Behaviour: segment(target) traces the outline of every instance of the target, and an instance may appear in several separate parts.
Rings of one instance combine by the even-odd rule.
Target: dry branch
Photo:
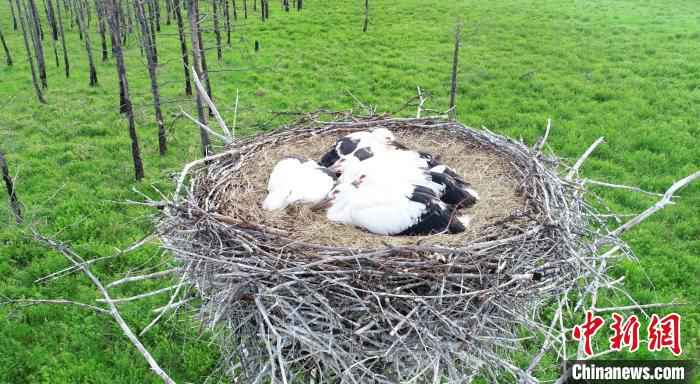
[[[144,357],[153,371],[167,384],[175,384],[168,374],[163,370],[131,330],[121,315],[106,289],[101,282],[91,271],[85,264],[85,260],[66,245],[56,240],[45,237],[32,228],[32,231],[35,239],[50,248],[61,254],[73,264],[79,267],[92,282],[99,291],[108,307],[110,315],[112,316],[125,335]]]

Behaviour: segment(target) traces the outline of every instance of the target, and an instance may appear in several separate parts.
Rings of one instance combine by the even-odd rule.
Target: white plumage
[[[314,160],[301,160],[297,158],[287,158],[278,162],[275,166],[268,181],[268,194],[262,204],[263,208],[267,210],[276,210],[283,209],[294,203],[309,204],[315,204],[323,200],[335,184],[335,178],[328,170],[320,166]]]
[[[464,231],[464,227],[452,210],[439,200],[431,190],[405,182],[401,183],[386,183],[364,182],[358,186],[351,184],[338,184],[330,194],[330,206],[327,212],[327,218],[331,221],[339,223],[353,225],[367,230],[372,233],[384,235],[405,235],[430,234],[443,232],[456,233]]]
[[[337,140],[333,147],[325,154],[319,163],[291,158],[282,160],[275,166],[268,183],[268,195],[263,203],[263,208],[270,210],[281,209],[293,203],[314,204],[314,209],[321,207],[328,208],[326,215],[329,221],[359,227],[376,234],[389,235],[412,235],[448,232],[455,233],[464,231],[469,222],[469,216],[457,217],[457,210],[474,204],[479,196],[456,172],[445,165],[440,164],[429,154],[410,150],[397,142],[392,132],[385,128],[379,128],[371,131],[354,132]],[[339,179],[334,177],[339,172]]]

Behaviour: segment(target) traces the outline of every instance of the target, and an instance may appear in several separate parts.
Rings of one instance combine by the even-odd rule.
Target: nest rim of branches
[[[546,327],[538,319],[538,310],[563,294],[589,286],[580,280],[605,279],[602,273],[591,274],[589,264],[603,248],[629,252],[625,243],[597,215],[597,210],[585,201],[575,166],[567,174],[557,158],[541,152],[547,135],[532,147],[484,129],[477,130],[452,121],[429,118],[401,119],[384,116],[367,118],[347,117],[332,121],[321,121],[311,114],[288,127],[235,142],[223,152],[188,165],[179,178],[177,191],[159,224],[162,242],[183,265],[181,278],[191,283],[202,300],[200,314],[204,324],[218,331],[225,369],[231,376],[254,381],[281,377],[293,383],[298,372],[315,371],[318,382],[364,382],[390,382],[445,377],[451,382],[462,382],[482,373],[494,375],[503,370],[519,377],[526,373],[512,362],[511,351],[519,349],[519,328],[542,335]],[[310,243],[289,238],[285,232],[218,213],[224,182],[241,170],[245,160],[262,147],[305,135],[336,135],[380,126],[390,129],[443,130],[456,140],[470,140],[490,148],[507,158],[519,177],[519,188],[526,201],[526,209],[497,225],[498,231],[460,246],[433,244],[386,244],[382,247],[361,248]]]

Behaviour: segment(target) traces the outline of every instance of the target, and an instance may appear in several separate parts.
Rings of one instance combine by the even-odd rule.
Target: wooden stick
[[[14,183],[10,175],[8,166],[2,150],[0,150],[0,167],[6,188],[9,198],[10,207],[13,213],[15,220],[17,224],[21,224],[23,220],[22,215],[21,206],[18,200],[15,189]]]
[[[664,194],[662,198],[655,204],[634,218],[630,220],[610,233],[610,236],[618,236],[635,226],[639,224],[653,214],[662,209],[669,204],[672,204],[673,195],[679,190],[683,188],[692,182],[700,178],[700,170],[674,183]]]
[[[207,93],[193,66],[192,69],[192,73],[195,84],[198,92],[209,108],[212,112],[219,125],[224,132],[227,137],[231,138],[233,137],[215,105]]]
[[[106,284],[106,288],[110,288],[114,287],[128,283],[150,279],[158,278],[169,275],[176,272],[179,268],[170,268],[172,269],[165,270],[143,275],[133,276],[126,277],[112,282],[107,285]]]
[[[70,262],[79,267],[98,289],[102,295],[109,308],[109,312],[125,335],[144,357],[153,371],[167,384],[175,384],[175,382],[159,365],[148,351],[131,330],[121,315],[106,289],[101,282],[91,271],[85,264],[85,260],[66,245],[58,241],[45,237],[32,228],[35,239],[43,243],[47,246],[64,255]]]
[[[572,180],[574,176],[575,176],[579,169],[585,161],[596,148],[599,145],[604,142],[604,137],[600,137],[591,145],[577,161],[571,169],[565,178],[567,180]]]

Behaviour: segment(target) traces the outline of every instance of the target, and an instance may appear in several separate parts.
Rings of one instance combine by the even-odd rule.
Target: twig
[[[547,118],[547,124],[545,132],[542,138],[537,142],[533,148],[533,151],[537,152],[541,152],[541,151],[545,144],[548,138],[550,132],[551,126],[551,118]]]
[[[662,198],[655,204],[637,216],[611,232],[610,236],[619,236],[631,228],[639,224],[646,219],[669,204],[671,204],[675,193],[700,177],[700,170],[674,183],[664,194]]]
[[[419,105],[418,103],[416,118],[421,118],[421,114],[423,109],[423,106],[426,100],[423,96],[420,86],[417,86],[417,92],[419,100]]]
[[[596,148],[599,145],[604,142],[604,137],[600,137],[589,147],[577,161],[571,169],[565,178],[567,180],[572,180],[577,173],[579,169],[590,155]]]
[[[225,135],[228,139],[228,143],[232,142],[233,137],[215,105],[204,88],[195,70],[194,66],[191,67],[193,77],[197,90],[202,98],[208,106],[214,115],[215,118],[223,131]]]
[[[228,144],[232,143],[232,142],[231,138],[220,134],[212,130],[212,129],[205,125],[201,123],[201,122],[190,115],[181,108],[181,113],[189,119],[194,122],[201,128],[214,135],[220,139],[226,144]]]
[[[239,91],[240,90],[236,89],[236,97],[234,109],[234,113],[232,129],[231,135],[232,139],[235,139],[235,133],[237,122],[238,107],[239,101]]]
[[[599,308],[595,307],[589,308],[593,311],[597,313],[614,312],[633,311],[646,309],[651,308],[662,308],[682,306],[689,305],[686,303],[678,303],[672,302],[670,303],[656,303],[640,305],[634,305],[613,307]]]
[[[112,282],[107,285],[106,284],[106,288],[110,288],[118,286],[127,283],[149,279],[157,278],[169,275],[174,273],[178,271],[178,268],[170,268],[172,269],[165,270],[143,275],[126,277]]]
[[[116,306],[112,301],[108,292],[101,282],[91,271],[86,265],[84,260],[70,248],[59,241],[47,238],[42,235],[33,228],[31,228],[35,238],[49,247],[62,254],[75,265],[79,267],[92,282],[100,292],[108,306],[111,315],[117,323],[125,335],[144,357],[153,371],[167,384],[175,384],[175,382],[159,365],[148,351],[134,334],[121,315]]]
[[[590,179],[583,179],[583,184],[591,184],[611,188],[615,188],[628,190],[654,196],[663,196],[663,194],[643,190],[637,187],[629,186],[625,185],[608,183]]]
[[[109,299],[112,303],[118,304],[116,303],[122,303],[139,300],[145,298],[157,295],[178,288],[182,285],[180,284],[172,286],[152,291],[137,295],[124,298]],[[108,299],[98,299],[95,301],[102,302],[106,302]]]

